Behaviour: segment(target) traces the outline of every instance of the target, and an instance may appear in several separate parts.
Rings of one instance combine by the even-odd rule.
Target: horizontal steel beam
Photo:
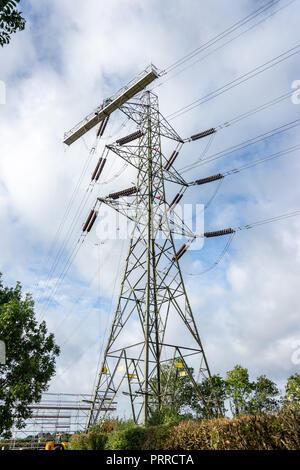
[[[71,145],[73,143],[106,118],[125,103],[148,85],[159,76],[155,69],[151,67],[150,71],[140,78],[132,85],[127,88],[125,87],[122,89],[120,94],[111,99],[105,100],[108,102],[103,107],[99,107],[82,121],[75,126],[75,127],[65,134],[63,142],[67,145]]]

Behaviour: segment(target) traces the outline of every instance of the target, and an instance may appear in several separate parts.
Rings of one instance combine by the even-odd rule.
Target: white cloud
[[[8,284],[20,279],[28,290],[40,293],[70,224],[84,195],[100,151],[92,158],[65,225],[59,234],[49,260],[47,254],[87,157],[87,149],[81,140],[65,152],[62,143],[62,135],[99,103],[143,69],[150,61],[163,68],[225,29],[255,8],[253,1],[218,0],[217,4],[181,1],[149,2],[115,0],[110,2],[54,0],[46,7],[36,0],[30,0],[30,17],[25,32],[16,35],[9,46],[3,48],[0,78],[7,84],[7,106],[0,105],[1,135],[0,185],[1,251],[1,269]],[[215,269],[200,277],[187,279],[188,291],[212,371],[223,373],[237,363],[245,364],[253,374],[267,373],[281,383],[297,367],[290,361],[290,341],[300,336],[299,325],[298,288],[300,253],[298,220],[290,220],[240,233],[235,238],[229,253]],[[52,386],[61,391],[90,391],[96,368],[97,356],[107,323],[110,296],[114,293],[111,312],[115,306],[127,245],[108,241],[102,247],[100,279],[96,276],[98,261],[95,243],[99,242],[94,232],[83,246],[55,297],[56,303],[50,305],[44,316],[60,343],[78,324],[78,334],[73,335],[59,360],[59,374],[70,367]],[[157,88],[163,114],[167,115],[297,44],[299,5],[293,4],[258,27]],[[255,221],[299,207],[298,185],[299,163],[295,154],[227,178],[206,213],[206,227],[213,229]],[[196,131],[217,125],[289,91],[292,81],[298,78],[298,55],[171,122],[184,137]],[[298,118],[298,107],[286,101],[218,133],[208,155]],[[74,231],[50,280],[50,286],[54,283],[79,236],[81,226],[97,195],[128,186],[135,174],[127,171],[109,185],[100,184],[90,196],[76,222]],[[201,252],[188,255],[182,262],[186,272],[198,272],[215,260],[222,243],[209,241]],[[257,158],[297,143],[297,130],[249,150],[248,158]],[[188,179],[239,166],[242,160],[241,154],[237,153],[187,173]],[[178,168],[198,158],[206,143],[198,142],[184,147],[178,159]],[[210,187],[192,189],[185,201],[201,202],[209,199],[214,189]],[[122,165],[110,154],[110,161],[103,175],[103,181],[115,174]],[[123,119],[122,115],[110,124],[117,130]],[[91,146],[95,135],[86,135],[86,145]],[[104,308],[97,303],[99,285]],[[174,322],[174,340],[181,339]],[[87,285],[83,300],[80,291]],[[92,311],[81,324],[82,317]]]

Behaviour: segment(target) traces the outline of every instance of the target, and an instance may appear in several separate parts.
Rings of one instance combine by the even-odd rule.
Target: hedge
[[[145,428],[132,423],[121,426],[115,425],[109,426],[108,424],[88,434],[81,434],[73,435],[71,439],[72,449],[77,450],[176,450],[293,450],[300,449],[300,409],[285,411],[276,415],[257,415],[234,418],[226,418],[198,421],[194,420],[184,421],[177,425],[164,425],[152,426]]]
[[[106,443],[108,439],[108,435],[105,433],[96,433],[92,432],[87,434],[76,434],[72,435],[70,441],[72,450],[104,450]]]

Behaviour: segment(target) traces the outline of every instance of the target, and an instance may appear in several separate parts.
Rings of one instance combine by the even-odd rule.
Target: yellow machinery
[[[70,443],[68,442],[59,442],[55,443],[54,441],[48,441],[45,446],[45,450],[55,451],[62,450],[70,450],[71,448]]]

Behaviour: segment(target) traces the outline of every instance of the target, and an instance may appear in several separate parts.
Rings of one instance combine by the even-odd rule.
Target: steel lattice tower
[[[147,91],[141,95],[140,99],[120,106],[121,111],[137,124],[139,141],[124,145],[117,142],[106,147],[137,169],[137,182],[135,187],[98,199],[98,205],[105,204],[132,220],[133,226],[118,302],[97,381],[87,427],[87,429],[99,421],[99,409],[113,401],[121,390],[129,399],[133,421],[146,423],[151,410],[163,408],[167,393],[168,376],[161,381],[162,375],[161,364],[180,362],[199,394],[199,389],[190,371],[188,363],[190,356],[196,357],[201,379],[210,378],[210,372],[196,324],[186,292],[173,237],[176,230],[183,230],[183,225],[170,217],[170,206],[166,203],[165,180],[183,185],[182,177],[172,168],[162,153],[161,144],[162,137],[175,141],[178,149],[184,142],[159,111],[158,97],[151,92]],[[172,326],[180,319],[183,337],[188,338],[188,344],[175,345],[168,339],[172,337]],[[138,342],[131,340],[132,336],[140,338]],[[200,394],[198,399],[205,403]]]

